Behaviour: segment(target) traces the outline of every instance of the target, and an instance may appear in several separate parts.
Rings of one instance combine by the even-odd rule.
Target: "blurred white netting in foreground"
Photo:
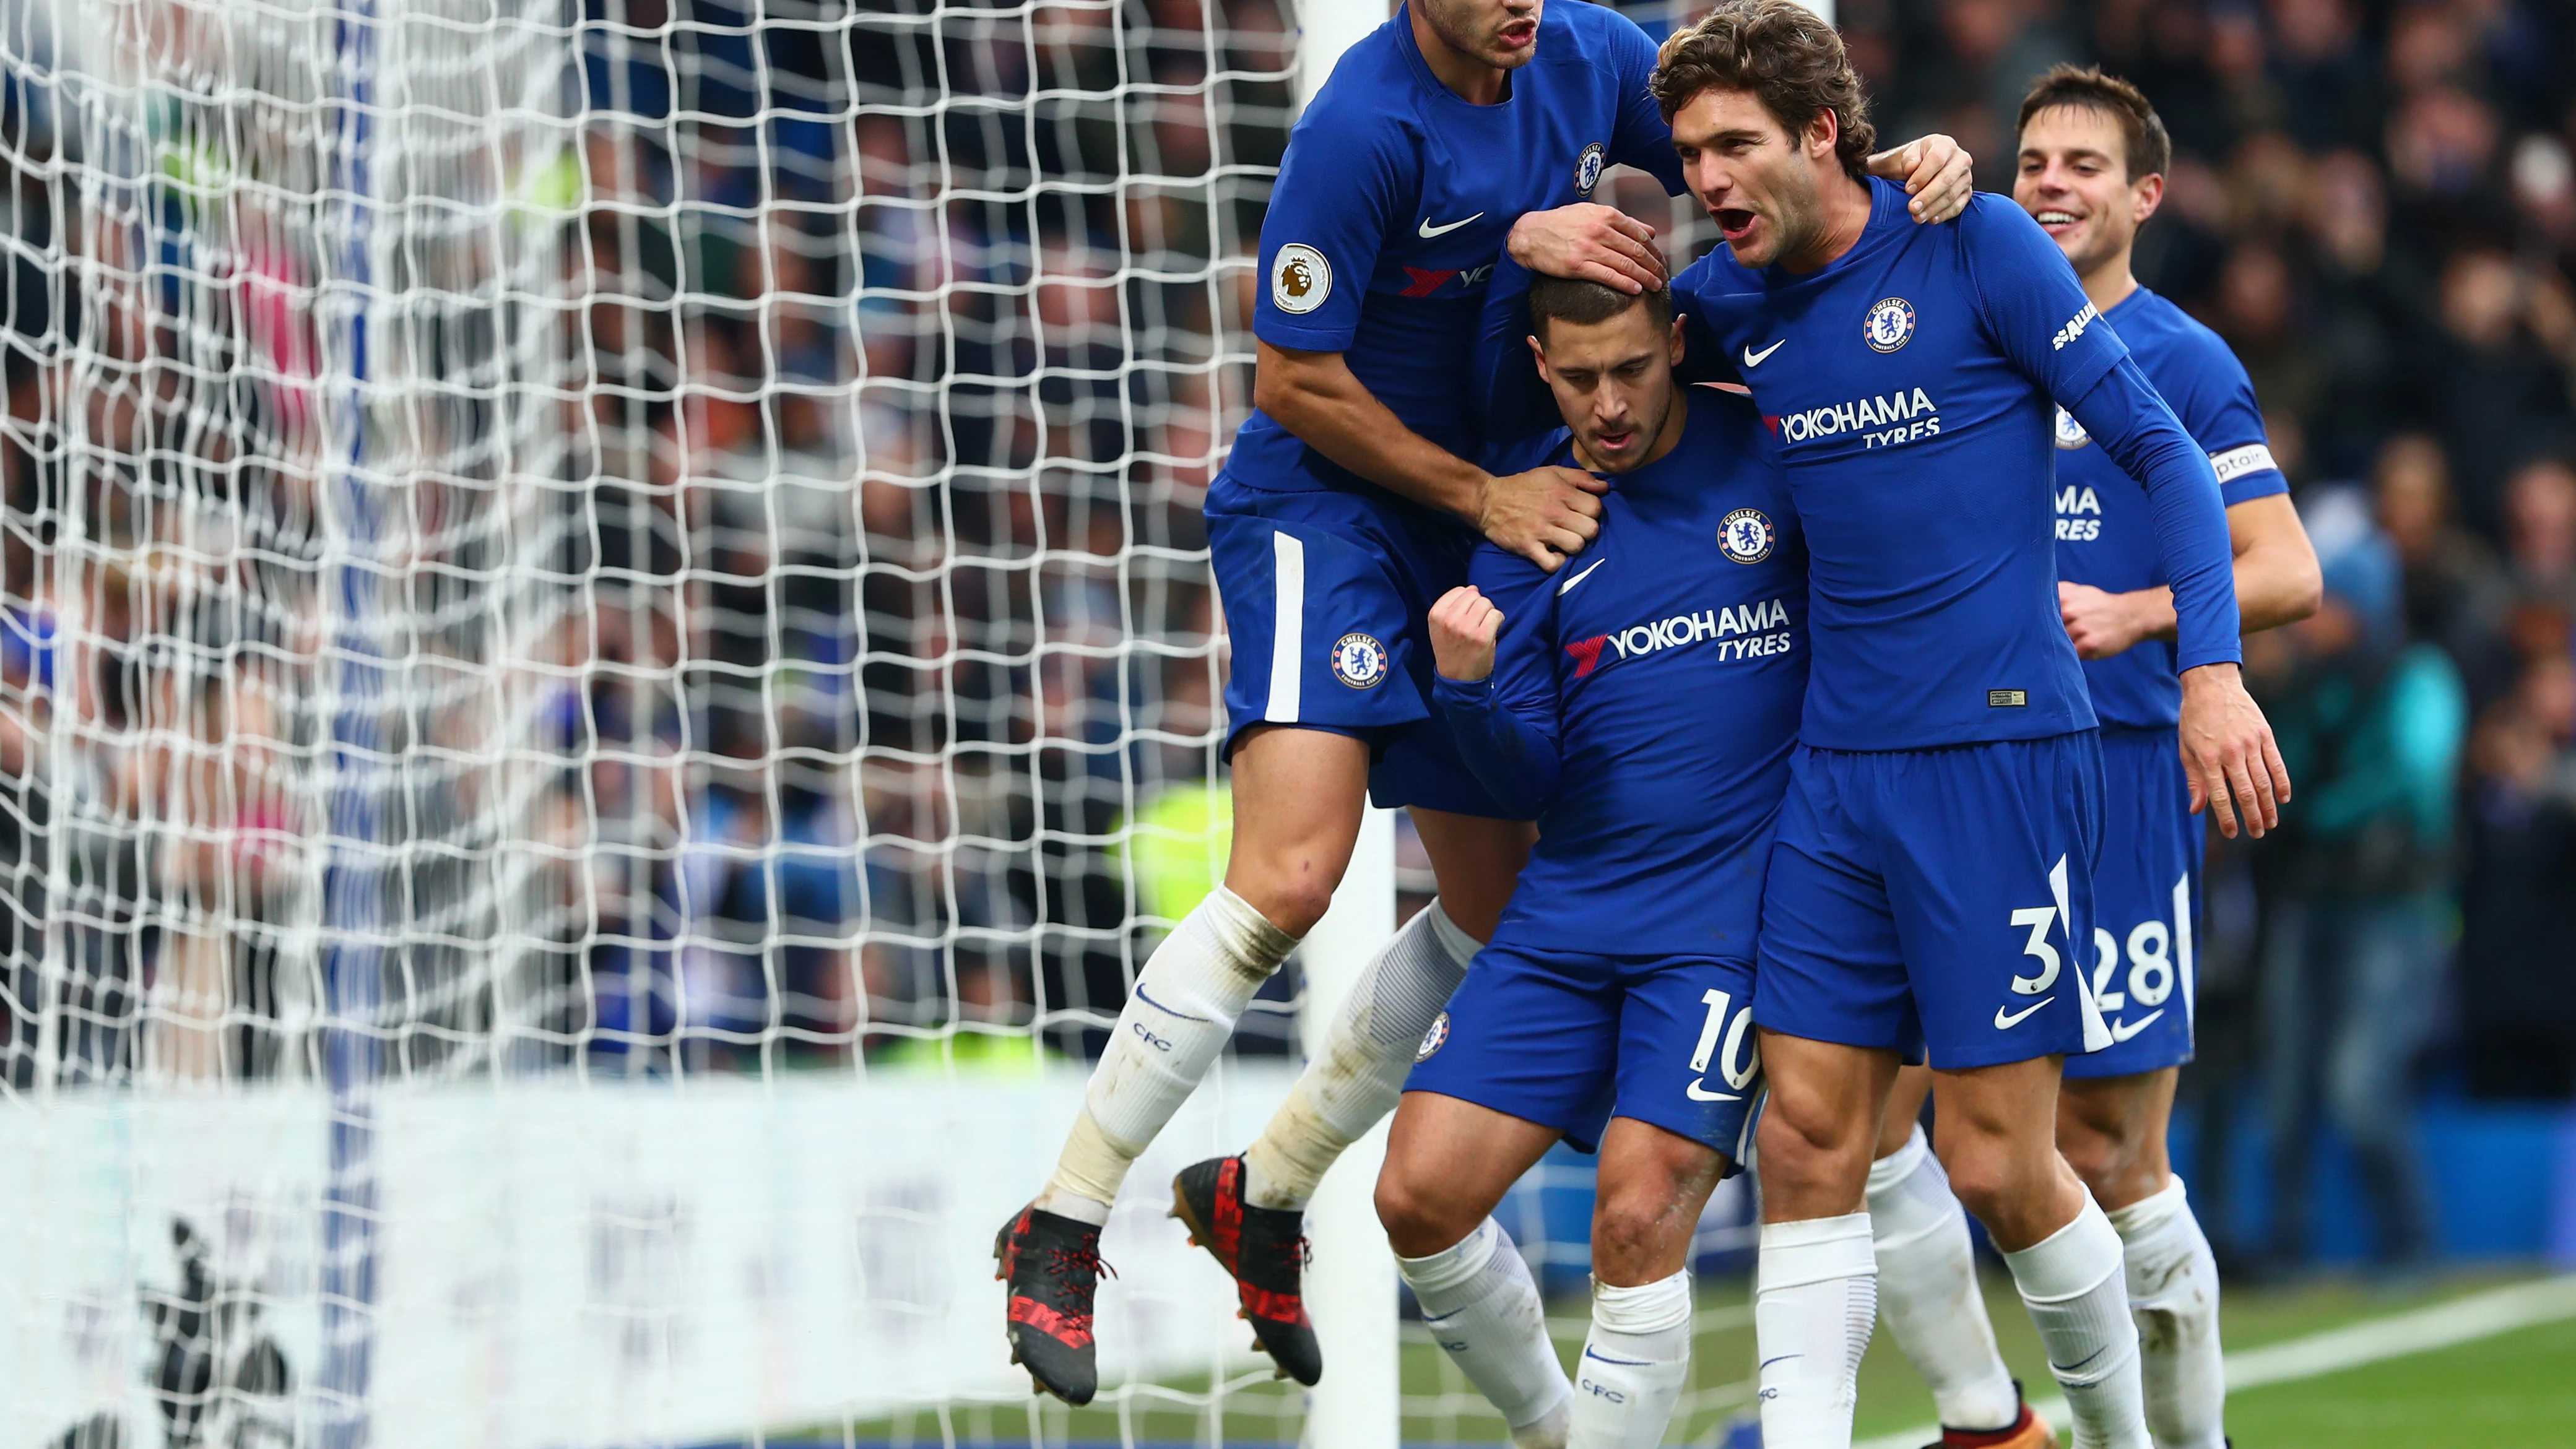
[[[955,5],[913,0],[0,0],[0,256],[7,397],[0,456],[0,1213],[0,1448],[1293,1440],[1303,1408],[1249,1357],[1220,1275],[1160,1220],[1155,1190],[1181,1162],[1247,1141],[1287,1080],[1288,982],[1146,1162],[1110,1230],[1101,1329],[1111,1389],[1090,1414],[1033,1406],[1004,1356],[988,1235],[1044,1175],[1095,1042],[1152,944],[1223,861],[1218,625],[1197,508],[1248,392],[1248,260],[1291,106],[1290,0]],[[1408,1424],[1443,1438],[1493,1439],[1500,1427],[1416,1338]],[[1579,1266],[1580,1213],[1535,1213],[1518,1224],[1534,1255]]]

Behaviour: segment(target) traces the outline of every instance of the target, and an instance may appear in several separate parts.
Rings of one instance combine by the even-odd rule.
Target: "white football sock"
[[[1900,1349],[1931,1390],[1943,1426],[1990,1431],[2011,1427],[2019,1413],[2019,1397],[2000,1352],[1978,1284],[1966,1213],[1951,1192],[1946,1174],[1918,1124],[1905,1147],[1871,1166],[1867,1195],[1878,1273],[1878,1304]]]
[[[1294,948],[1296,941],[1221,884],[1184,917],[1150,957],[1089,1080],[1085,1100],[1049,1183],[1034,1203],[1039,1209],[1102,1224],[1131,1164],[1191,1093],[1227,1042],[1245,1005]]]
[[[1366,967],[1329,1026],[1323,1049],[1309,1062],[1263,1132],[1246,1152],[1246,1200],[1265,1209],[1304,1209],[1325,1171],[1351,1143],[1395,1108],[1422,1041],[1464,975],[1480,944],[1452,922],[1436,899],[1399,929]]]
[[[1551,1411],[1563,1411],[1573,1391],[1547,1333],[1539,1289],[1507,1232],[1490,1216],[1456,1246],[1421,1258],[1397,1258],[1400,1271],[1420,1302],[1425,1327],[1465,1375],[1513,1427],[1517,1444],[1524,1427],[1542,1428]]]
[[[1761,1226],[1755,1304],[1761,1425],[1766,1449],[1848,1449],[1857,1390],[1856,1375],[1876,1317],[1876,1275],[1869,1215],[1865,1213]]]
[[[2081,1213],[2071,1222],[2033,1247],[2004,1255],[2050,1361],[2052,1372],[2069,1400],[2072,1420],[2071,1449],[2151,1449],[2143,1411],[2136,1327],[2130,1316],[2122,1269],[2122,1249],[2118,1234],[2088,1193]]]
[[[2129,1307],[2138,1324],[2146,1419],[2158,1449],[2224,1449],[2223,1417],[2225,1389],[2218,1315],[2220,1286],[2213,1252],[2188,1204],[2184,1181],[2174,1175],[2161,1192],[2106,1215],[2123,1240]]]
[[[1570,1449],[1658,1449],[1690,1373],[1692,1305],[1691,1278],[1687,1269],[1662,1280],[1633,1288],[1594,1283],[1592,1321],[1582,1358],[1578,1361],[1567,1442]]]

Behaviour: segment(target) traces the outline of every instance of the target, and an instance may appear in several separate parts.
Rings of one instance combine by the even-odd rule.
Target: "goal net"
[[[7,408],[0,425],[0,1163],[0,1447],[1294,1441],[1306,1406],[1251,1354],[1222,1275],[1162,1220],[1153,1189],[1183,1162],[1248,1141],[1294,1071],[1295,972],[1266,992],[1224,1066],[1140,1166],[1105,1240],[1104,1395],[1089,1412],[1032,1402],[1003,1345],[990,1235],[1043,1178],[1095,1048],[1150,948],[1223,867],[1222,632],[1198,507],[1248,398],[1253,244],[1297,96],[1294,0],[0,0],[0,190]],[[1516,1198],[1514,1227],[1560,1288],[1580,1280],[1584,1172],[1551,1164]],[[1493,1438],[1500,1425],[1419,1335],[1404,1344],[1407,1423],[1447,1439]],[[1690,1423],[1703,1433],[1741,1396],[1735,1363],[1705,1370]]]

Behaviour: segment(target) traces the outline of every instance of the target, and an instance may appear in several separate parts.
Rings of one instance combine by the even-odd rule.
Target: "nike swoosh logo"
[[[1568,592],[1605,563],[1608,559],[1604,558],[1598,560],[1562,583],[1558,591],[1560,596]]]
[[[1695,1079],[1688,1084],[1686,1094],[1691,1100],[1706,1102],[1742,1100],[1737,1094],[1711,1092],[1704,1089],[1702,1081]]]
[[[1646,1366],[1647,1361],[1637,1361],[1617,1359],[1598,1353],[1588,1343],[1581,1357],[1586,1359],[1619,1366]]]
[[[1483,216],[1482,211],[1462,220],[1434,227],[1428,217],[1423,218],[1418,225],[1418,236],[1423,239],[1432,239],[1469,224]]]
[[[1772,1357],[1761,1361],[1757,1366],[1757,1373],[1761,1369],[1769,1367],[1771,1364],[1805,1356],[1803,1354],[1791,1353]]]
[[[1776,341],[1768,347],[1756,354],[1747,344],[1743,351],[1743,362],[1748,367],[1756,367],[1778,350],[1785,342],[1785,338]]]
[[[2052,995],[2016,1013],[2008,1013],[2004,1007],[1998,1006],[1995,1018],[1995,1027],[1999,1030],[2007,1030],[2015,1026],[2054,999]]]
[[[2117,1021],[2111,1023],[2110,1030],[2115,1042],[2125,1042],[2152,1024],[2165,1013],[2165,1009],[2160,1009],[2133,1024],[2127,1024]]]
[[[2080,1372],[2085,1366],[2101,1356],[2108,1348],[2099,1348],[2075,1364],[2060,1366],[2051,1361],[2051,1369],[2058,1374],[2066,1374]]]

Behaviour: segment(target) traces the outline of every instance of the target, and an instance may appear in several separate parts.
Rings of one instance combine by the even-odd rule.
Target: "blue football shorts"
[[[2066,1076],[2082,1078],[2126,1076],[2187,1063],[2194,1054],[2194,939],[2205,852],[2205,820],[2188,813],[2188,789],[2175,730],[2105,730],[2101,733],[2105,830],[2094,878],[2094,931],[2090,985],[2111,1036],[2110,1046],[2065,1062]]]
[[[1730,1175],[1744,1160],[1760,1085],[1759,1048],[1750,1022],[1754,967],[1749,960],[1701,955],[1614,956],[1528,948],[1500,937],[1482,951],[1422,1044],[1404,1089],[1454,1097],[1560,1131],[1575,1148],[1594,1151],[1612,1115],[1635,1119],[1702,1143],[1727,1157]]]
[[[2102,823],[2102,763],[2095,730],[2049,737],[1887,753],[1797,749],[1765,891],[1754,1019],[1764,1028],[1804,1038],[1889,1050],[1954,1071],[2099,1048],[2110,1036],[2072,941],[2090,941],[2094,909],[2092,874]]]
[[[1450,588],[1463,584],[1479,537],[1454,520],[1382,492],[1261,491],[1220,475],[1206,507],[1213,569],[1232,642],[1232,666],[1224,698],[1228,713],[1227,757],[1246,728],[1265,723],[1327,730],[1360,738],[1371,746],[1370,796],[1380,807],[1418,806],[1489,818],[1518,818],[1493,800],[1466,767],[1446,720],[1432,706],[1433,657],[1425,620],[1429,606]]]

